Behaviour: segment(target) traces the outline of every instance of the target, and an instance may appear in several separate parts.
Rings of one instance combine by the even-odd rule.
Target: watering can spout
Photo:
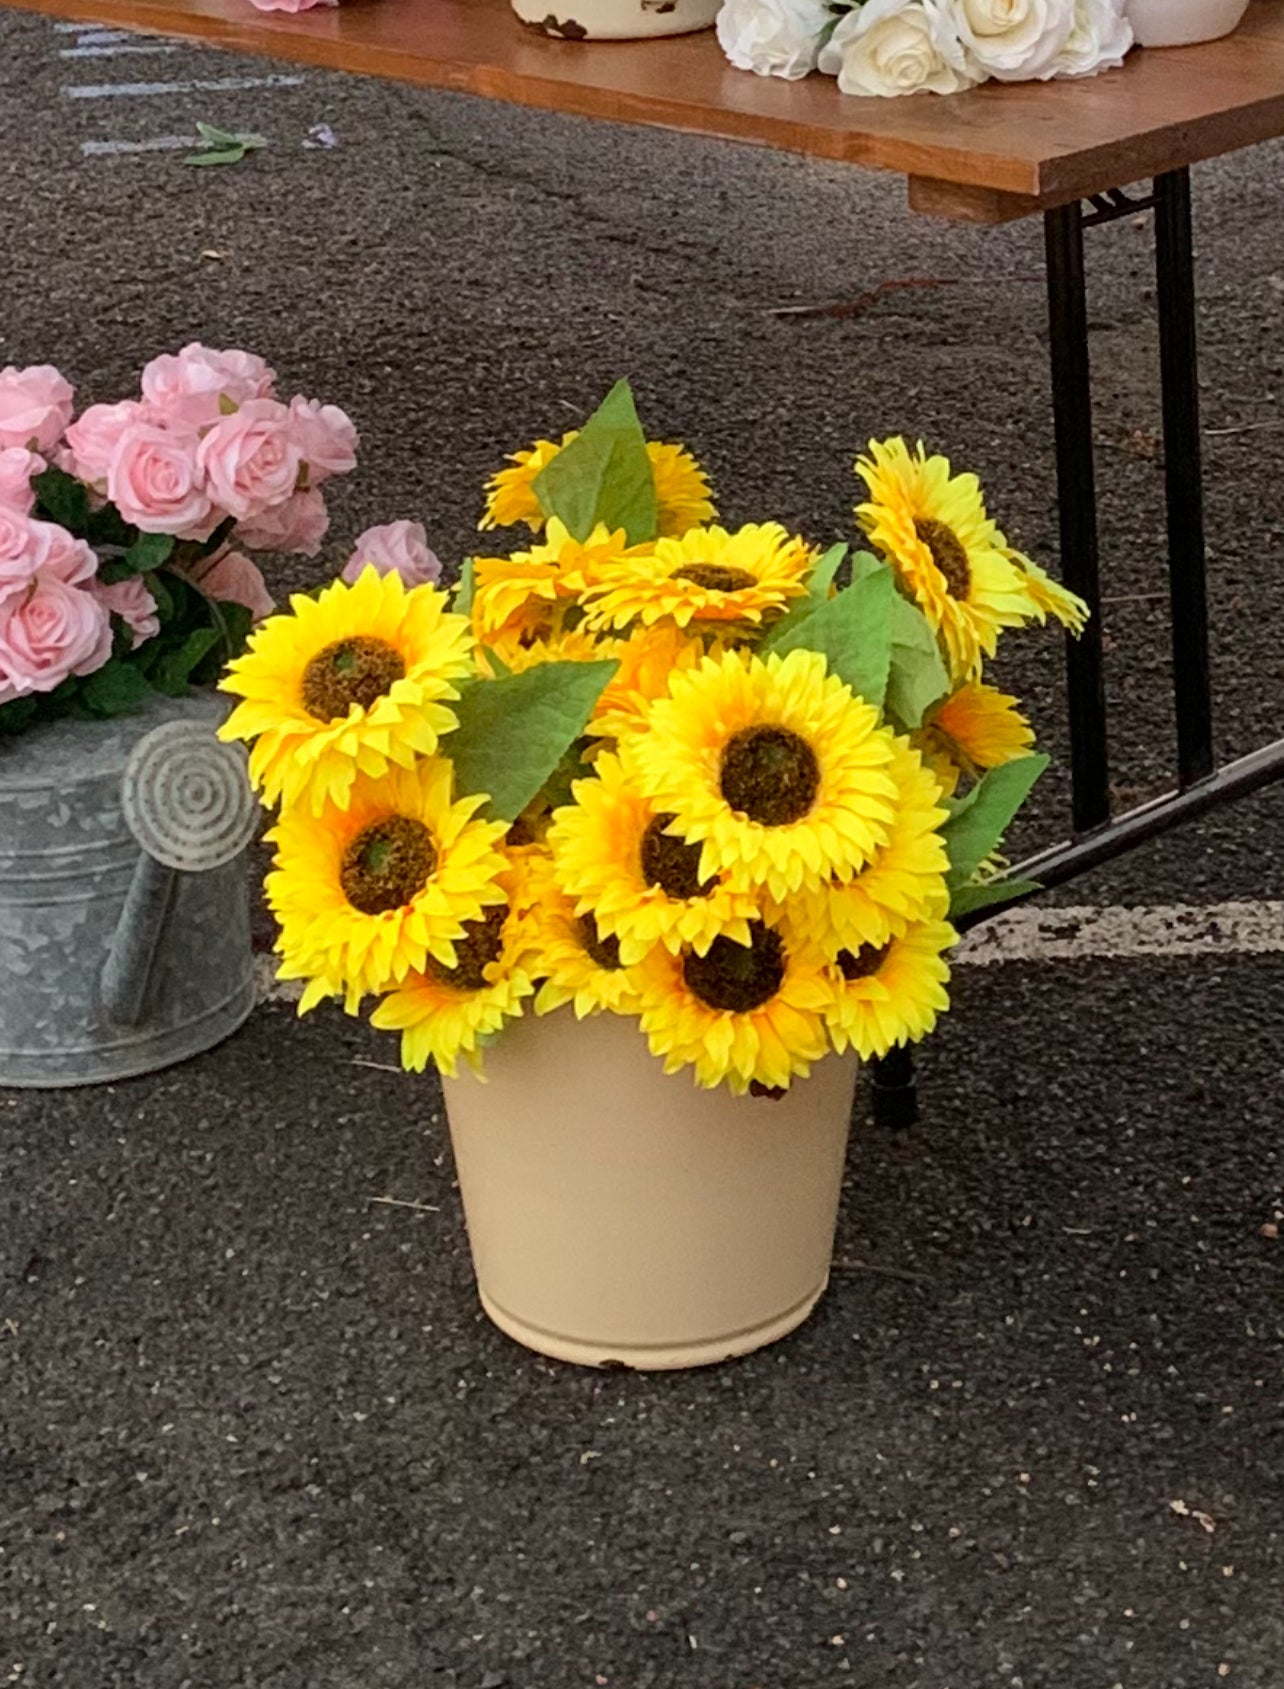
[[[157,960],[181,876],[209,872],[234,860],[250,842],[256,828],[257,810],[247,777],[244,749],[220,743],[212,727],[193,721],[176,721],[157,728],[140,740],[129,758],[122,780],[121,805],[125,822],[141,850],[100,980],[100,998],[105,1015],[115,1026],[136,1027],[144,1020]]]

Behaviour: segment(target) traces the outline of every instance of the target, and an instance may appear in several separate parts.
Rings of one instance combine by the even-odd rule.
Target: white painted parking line
[[[153,57],[160,52],[178,52],[177,47],[156,46],[150,42],[145,46],[140,42],[129,41],[106,47],[59,47],[56,54],[61,59],[119,59],[123,57]]]
[[[59,50],[59,58],[66,59],[111,58],[122,56],[151,56],[173,54],[179,50],[175,45],[163,44],[122,43],[110,44],[79,45]]]
[[[304,77],[277,74],[263,77],[234,77],[158,83],[112,83],[101,85],[72,85],[63,87],[62,92],[66,97],[77,100],[158,97],[195,92],[212,93],[298,86],[304,82]]]
[[[1071,906],[1056,908],[1022,908],[994,918],[969,935],[956,959],[977,965],[1025,961],[1044,962],[1085,959],[1172,958],[1205,955],[1284,953],[1284,902],[1233,902],[1205,906],[1127,907]]]
[[[97,44],[107,44],[139,39],[136,32],[108,29],[85,29],[80,26],[69,26],[77,32],[77,42],[82,45]]]
[[[84,157],[108,157],[137,155],[161,151],[185,149],[197,146],[200,142],[196,135],[165,135],[138,140],[114,139],[81,142],[80,150]]]
[[[958,965],[1132,960],[1141,958],[1178,959],[1201,956],[1284,953],[1284,902],[1234,902],[1208,906],[1125,907],[1071,906],[1052,909],[1020,909],[995,918],[969,935],[953,956]],[[302,994],[299,981],[278,982],[272,955],[255,958],[259,1002],[295,1003]]]

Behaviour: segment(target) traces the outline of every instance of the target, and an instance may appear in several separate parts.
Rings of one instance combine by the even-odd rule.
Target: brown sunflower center
[[[503,926],[509,912],[506,904],[488,908],[480,919],[464,922],[464,937],[454,940],[457,960],[455,968],[447,968],[430,955],[425,966],[425,973],[438,982],[462,991],[480,991],[486,987],[485,967],[499,959],[503,946]]]
[[[850,981],[871,976],[876,973],[887,955],[891,947],[890,943],[880,946],[865,944],[855,951],[844,949],[837,954],[836,962],[845,980]]]
[[[671,578],[691,583],[705,590],[720,593],[731,593],[755,586],[758,582],[753,574],[741,568],[721,564],[695,562],[684,566],[675,571]]]
[[[383,640],[366,636],[354,636],[329,644],[311,659],[304,670],[302,684],[302,701],[309,714],[322,722],[345,718],[354,703],[366,711],[406,673],[405,664],[400,654]]]
[[[943,576],[949,593],[957,600],[966,600],[970,591],[971,573],[965,548],[949,526],[933,518],[917,518],[915,522],[915,531],[920,541],[928,547],[934,563]]]
[[[712,878],[702,882],[699,877],[700,847],[668,834],[665,830],[676,818],[671,812],[655,816],[641,838],[640,861],[642,874],[647,883],[663,890],[668,897],[678,900],[705,898],[712,894],[717,882]]]
[[[423,889],[437,867],[438,855],[429,827],[414,818],[394,815],[366,826],[350,841],[341,860],[339,880],[347,902],[364,914],[376,915],[407,905]]]
[[[721,794],[730,806],[763,826],[780,826],[797,822],[809,812],[819,789],[820,774],[818,761],[809,743],[791,730],[779,726],[756,726],[739,731],[730,738],[723,751],[720,779]]]
[[[602,936],[593,915],[580,916],[576,924],[577,936],[585,952],[599,968],[609,971],[616,971],[622,967],[618,938],[613,935]]]
[[[746,947],[723,935],[716,938],[704,956],[688,953],[683,964],[684,981],[694,996],[712,1010],[736,1013],[749,1013],[765,1004],[778,992],[785,976],[785,953],[780,935],[760,922],[750,923],[751,942]]]

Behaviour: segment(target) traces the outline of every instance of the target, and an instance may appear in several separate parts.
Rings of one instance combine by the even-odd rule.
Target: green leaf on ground
[[[577,540],[586,541],[599,521],[612,531],[623,528],[631,546],[655,539],[658,523],[654,475],[629,383],[620,380],[570,445],[563,447],[535,480],[534,490],[545,514],[558,517]]]
[[[542,788],[585,727],[598,698],[619,667],[614,660],[588,663],[549,663],[496,680],[467,682],[453,707],[460,725],[443,742],[443,752],[454,762],[458,794],[488,793],[489,801],[481,813],[485,818],[513,821]]]

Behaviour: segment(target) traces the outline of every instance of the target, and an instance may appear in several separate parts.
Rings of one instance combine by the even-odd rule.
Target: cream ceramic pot
[[[722,0],[512,0],[515,12],[524,23],[550,37],[567,40],[604,39],[632,39],[689,33],[713,25]]]
[[[1157,47],[1187,45],[1216,39],[1229,33],[1237,27],[1246,11],[1248,0],[1128,0],[1127,13],[1137,44],[1143,47]]]
[[[828,1056],[778,1100],[697,1089],[688,1073],[666,1076],[633,1021],[606,1013],[578,1023],[567,1008],[544,1019],[518,1019],[486,1053],[485,1083],[466,1071],[443,1083],[458,1175],[482,1305],[499,1328],[535,1351],[581,1364],[657,1370],[701,1365],[737,1357],[783,1336],[805,1320],[827,1286],[857,1064],[853,1056]]]

